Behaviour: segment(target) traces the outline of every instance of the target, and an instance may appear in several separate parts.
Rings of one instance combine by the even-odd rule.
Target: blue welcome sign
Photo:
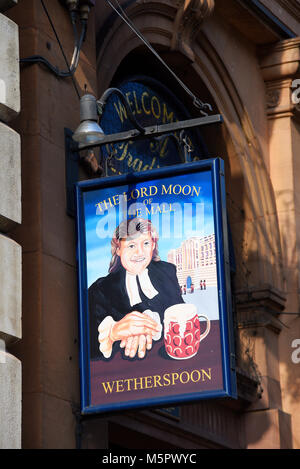
[[[183,163],[184,159],[183,151],[179,144],[180,136],[178,132],[162,136],[162,137],[137,141],[122,142],[102,147],[102,154],[104,161],[108,161],[108,175],[117,175],[134,172],[138,172],[155,169],[165,166]],[[136,77],[119,84],[118,87],[124,95],[137,122],[145,127],[155,125],[167,124],[191,118],[185,108],[171,92],[155,80],[147,77]],[[112,94],[107,102],[101,120],[101,126],[106,134],[117,133],[132,129],[133,125],[129,118],[125,105],[116,94]],[[208,153],[199,131],[194,129],[184,131],[184,137],[189,147],[189,161],[197,161],[208,157]]]

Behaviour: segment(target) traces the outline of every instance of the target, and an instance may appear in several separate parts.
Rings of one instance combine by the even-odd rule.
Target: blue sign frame
[[[114,177],[79,182],[76,186],[76,206],[78,285],[79,320],[79,332],[80,348],[79,352],[81,397],[81,411],[83,415],[134,409],[166,407],[206,399],[227,398],[237,398],[231,295],[231,285],[225,185],[224,164],[223,159],[217,158],[192,163]],[[131,195],[137,186],[157,187],[174,177],[176,181],[203,181],[207,177],[209,191],[209,205],[214,228],[215,242],[216,283],[211,291],[215,292],[218,315],[216,330],[218,341],[216,348],[218,371],[214,386],[214,367],[191,369],[182,371],[183,363],[186,368],[189,361],[171,360],[165,361],[162,370],[164,382],[146,373],[152,359],[150,351],[148,361],[137,360],[133,364],[129,361],[120,361],[119,352],[113,357],[94,359],[91,354],[91,313],[89,309],[89,287],[96,277],[91,280],[88,276],[92,276],[89,259],[95,260],[89,252],[90,233],[89,228],[89,207],[94,207],[95,217],[102,220],[101,216],[109,212],[108,195],[115,194],[114,201],[120,200],[118,194],[127,192],[121,188],[130,188]],[[107,370],[111,370],[115,366],[122,371],[126,366],[143,371],[148,376],[123,378],[119,380],[111,377],[105,382]],[[155,344],[153,351],[157,346],[156,360],[162,360],[161,349]],[[197,298],[205,298],[206,292],[202,294],[199,287],[197,291]],[[104,254],[95,264],[105,264]],[[173,372],[166,372],[166,366],[172,366]],[[198,360],[197,356],[202,357],[200,352],[192,360]],[[191,299],[194,291],[187,293]],[[98,393],[101,387],[103,393],[102,397]],[[195,197],[200,195],[200,187]],[[199,216],[193,212],[192,218]],[[185,386],[188,381],[191,388]],[[210,344],[210,354],[213,348]],[[140,192],[136,189],[135,195]],[[166,389],[160,384],[163,382]]]

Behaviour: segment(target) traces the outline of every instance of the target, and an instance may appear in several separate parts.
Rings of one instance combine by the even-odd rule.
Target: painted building
[[[183,242],[179,248],[174,250],[171,250],[168,255],[168,262],[173,263],[177,269],[177,276],[181,287],[186,286],[190,291],[192,284],[194,289],[204,289],[210,286],[217,287],[216,260],[215,235],[211,235],[201,238],[191,238]]]
[[[170,0],[120,1],[126,14],[174,72],[199,99],[211,105],[212,112],[223,114],[223,125],[202,129],[192,159],[222,157],[225,163],[227,209],[235,261],[232,271],[232,295],[236,349],[235,365],[237,370],[238,398],[237,402],[213,401],[187,404],[175,409],[135,411],[86,419],[79,416],[78,316],[75,224],[69,205],[72,191],[65,149],[65,128],[74,131],[79,123],[79,97],[87,91],[98,97],[111,86],[125,86],[134,77],[143,77],[142,85],[159,82],[161,102],[144,89],[142,101],[136,102],[133,92],[126,97],[137,118],[143,110],[148,122],[171,118],[172,112],[193,117],[200,116],[190,96],[105,0],[97,1],[91,9],[76,71],[72,77],[58,76],[57,70],[68,72],[62,50],[69,65],[74,51],[73,27],[63,1],[32,0],[0,1],[0,140],[2,144],[0,183],[0,277],[2,288],[0,296],[0,337],[7,364],[0,363],[0,447],[19,447],[22,430],[22,448],[105,448],[109,449],[140,448],[166,449],[179,448],[300,448],[299,344],[300,340],[299,269],[299,170],[298,157],[300,148],[299,117],[300,7],[297,1],[273,0]],[[146,163],[139,149],[132,145],[104,149],[108,174],[147,169],[184,161],[186,155],[172,149],[167,156],[168,143],[163,140],[149,146]],[[104,120],[107,128],[118,130],[129,124],[120,107]],[[100,176],[87,167],[80,164],[79,179]],[[12,423],[15,433],[1,425],[3,421]],[[21,365],[22,369],[22,429],[21,422]],[[21,108],[18,102],[20,72]],[[23,143],[20,161],[19,137]],[[18,57],[23,59],[17,68]]]

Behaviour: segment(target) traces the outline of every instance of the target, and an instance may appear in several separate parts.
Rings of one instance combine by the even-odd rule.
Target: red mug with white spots
[[[192,304],[179,304],[168,308],[165,312],[164,317],[164,340],[166,352],[171,358],[179,360],[186,360],[195,356],[199,350],[200,342],[206,338],[210,331],[210,321],[205,315],[198,315],[196,306]],[[202,318],[206,319],[207,325],[205,331],[201,334],[202,324],[199,319]]]

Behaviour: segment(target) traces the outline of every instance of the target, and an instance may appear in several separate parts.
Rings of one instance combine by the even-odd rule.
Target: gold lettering
[[[151,197],[156,195],[158,191],[157,186],[151,186],[150,189],[149,196],[151,196]]]
[[[142,107],[145,113],[145,114],[149,115],[151,114],[151,110],[150,109],[146,109],[145,104],[145,97],[149,97],[149,93],[148,92],[144,92],[142,95],[141,99]]]
[[[126,93],[126,98],[131,110],[134,115],[135,113],[135,111],[133,109],[133,104],[130,100],[131,91],[130,91]]]
[[[119,195],[115,195],[111,198],[113,198],[113,201],[115,206],[120,204]]]
[[[131,167],[132,165],[133,158],[131,154],[129,152],[128,156],[128,160],[127,163],[128,167]]]
[[[169,115],[168,113],[166,103],[163,103],[163,123],[172,123],[174,119],[174,114],[172,111]]]
[[[182,189],[180,185],[178,184],[174,186],[173,189],[173,194],[178,195],[181,193]]]
[[[180,382],[183,384],[185,384],[189,382],[190,381],[190,377],[188,372],[185,371],[181,373],[180,376]],[[184,373],[187,377],[186,381],[183,380],[183,377]]]
[[[148,197],[147,193],[147,189],[146,187],[142,187],[141,190],[140,195],[143,199],[143,197]]]
[[[156,119],[159,119],[161,116],[161,108],[160,103],[157,97],[154,95],[151,100],[151,107],[152,113]],[[156,110],[155,109],[154,103],[156,103]],[[155,110],[156,111],[158,112],[156,114]]]
[[[203,369],[190,371],[181,371],[180,374],[176,372],[159,375],[140,377],[117,380],[110,382],[102,382],[102,384],[105,394],[112,394],[113,392],[118,393],[148,389],[159,387],[176,386],[174,385],[180,384],[184,385],[190,382],[197,383],[201,380],[203,381],[207,380],[212,380],[212,371],[210,367],[207,371]]]
[[[146,377],[145,378],[145,389],[148,389],[153,387],[152,382],[152,376],[148,376]]]
[[[177,373],[173,373],[171,374],[172,380],[172,385],[175,385],[176,382],[179,378],[179,374]]]
[[[163,141],[161,146],[159,156],[160,154],[160,158],[165,158],[168,152],[168,147],[169,137],[166,137]]]
[[[98,203],[94,206],[98,207],[96,208],[96,212],[97,214],[100,210],[100,213],[103,211],[101,206],[101,202]]]
[[[139,189],[134,189],[131,193],[131,198],[134,200],[136,200],[138,197],[139,199],[140,193]]]
[[[122,123],[125,122],[123,121],[128,119],[128,118],[125,106],[118,100],[118,106],[115,102],[114,105],[114,106],[118,114],[119,118]]]
[[[167,194],[171,195],[172,185],[169,186],[167,190],[164,184],[162,187],[162,195]]]
[[[133,378],[127,378],[129,379],[125,379],[124,382],[127,383],[127,391],[131,391],[130,383],[134,381]]]
[[[161,381],[161,376],[159,375],[155,375],[154,377],[153,375],[154,383],[154,387],[160,386],[160,387],[162,386]]]
[[[137,390],[138,388],[139,385],[141,390],[144,389],[143,386],[143,379],[145,378],[141,377],[139,378],[134,378],[134,389]]]
[[[123,150],[120,156],[118,156],[118,152],[114,155],[116,160],[121,161],[125,159],[127,155],[128,151],[128,143],[124,144],[124,143],[119,146],[120,151],[121,150]]]
[[[192,186],[184,186],[182,190],[182,192],[185,196],[190,195],[192,190],[191,187]],[[187,192],[186,190],[187,188]]]
[[[211,368],[209,368],[208,373],[204,370],[202,368],[201,372],[202,370],[202,381],[205,381],[205,379],[204,375],[206,375],[207,379],[211,380],[212,379],[211,374]]]
[[[125,202],[129,201],[128,200],[128,197],[126,192],[123,192],[122,197],[123,197]]]
[[[135,90],[133,93],[135,105],[136,110],[137,114],[141,114],[142,112],[142,111],[138,106],[138,102]]]
[[[111,202],[111,200],[109,197],[108,199],[103,201],[102,203],[104,204],[106,211],[107,209],[108,211],[109,206],[111,207],[113,207],[113,206]],[[108,207],[108,205],[107,200],[109,203],[109,205]]]
[[[198,188],[198,191],[197,189],[194,185],[193,188],[192,195],[194,195],[196,193],[197,196],[199,197],[201,189],[201,187]]]
[[[164,382],[167,383],[163,385],[165,386],[169,386],[171,384],[170,375],[171,374],[167,373],[163,375]]]
[[[133,163],[132,166],[135,171],[140,172],[142,169],[143,161],[138,158],[136,158]]]
[[[116,391],[117,393],[122,392],[124,392],[124,387],[123,380],[117,380],[116,383]]]
[[[114,384],[115,382],[113,381],[112,383],[108,382],[104,383],[103,381],[102,383],[105,393],[106,394],[111,393],[113,392]]]
[[[195,383],[199,382],[201,379],[201,374],[199,370],[194,370],[191,374],[191,381],[193,381]],[[195,381],[194,377],[194,373],[197,373],[198,375],[198,377]]]
[[[143,171],[154,169],[153,168],[156,161],[156,157],[154,157],[150,166],[149,165],[145,165],[143,169]],[[155,166],[158,168],[159,168],[159,165]]]

